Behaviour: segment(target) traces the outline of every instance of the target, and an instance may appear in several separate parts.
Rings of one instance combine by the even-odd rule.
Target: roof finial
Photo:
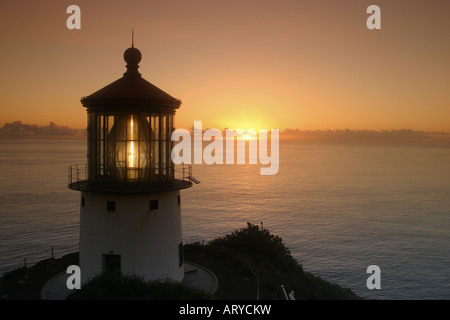
[[[132,47],[129,48],[125,50],[124,55],[124,59],[126,62],[127,72],[123,75],[135,75],[140,76],[139,72],[137,71],[139,67],[139,61],[140,63],[142,57],[141,53],[138,49],[134,47],[134,29],[132,29]]]

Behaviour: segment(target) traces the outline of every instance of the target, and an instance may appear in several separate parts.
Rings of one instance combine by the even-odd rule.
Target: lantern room
[[[71,188],[76,190],[97,191],[104,189],[108,192],[124,184],[129,184],[128,191],[154,191],[168,189],[180,189],[189,187],[193,184],[187,179],[190,175],[190,167],[184,167],[176,169],[171,159],[171,152],[173,145],[171,135],[174,129],[174,115],[182,102],[163,91],[144,79],[138,71],[139,63],[142,58],[141,52],[133,46],[124,52],[124,58],[127,70],[121,78],[88,96],[82,98],[81,103],[87,109],[88,122],[87,168],[70,168],[69,175],[69,183]]]

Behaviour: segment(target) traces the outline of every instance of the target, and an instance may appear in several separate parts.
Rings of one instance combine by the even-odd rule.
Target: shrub
[[[87,283],[79,290],[68,297],[68,299],[75,300],[168,300],[189,299],[198,300],[211,298],[209,294],[199,289],[187,286],[186,284],[173,281],[169,279],[153,281],[146,281],[141,277],[134,275],[125,275],[117,273],[104,273],[97,276]]]
[[[269,232],[268,230],[247,222],[247,227],[236,231],[230,234],[220,238],[218,238],[210,242],[211,245],[231,248],[239,253],[253,257],[255,259],[264,259],[268,262],[272,263],[285,270],[302,270],[301,266],[291,255],[289,250],[283,242],[282,238]]]

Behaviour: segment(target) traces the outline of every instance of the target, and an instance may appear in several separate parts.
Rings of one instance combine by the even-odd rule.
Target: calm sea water
[[[316,143],[280,142],[280,169],[276,176],[260,176],[260,165],[194,165],[193,176],[202,182],[182,192],[183,234],[185,242],[210,240],[246,226],[247,222],[261,224],[282,238],[293,254],[306,270],[350,289],[361,296],[372,299],[450,299],[450,144],[352,143]],[[76,163],[85,163],[85,141],[18,140],[0,142],[0,273],[22,265],[26,257],[28,264],[50,256],[52,245],[56,256],[77,250],[79,221],[79,193],[67,189],[67,166]],[[381,269],[381,290],[369,290],[366,286],[367,275],[366,270],[369,265],[378,265]]]

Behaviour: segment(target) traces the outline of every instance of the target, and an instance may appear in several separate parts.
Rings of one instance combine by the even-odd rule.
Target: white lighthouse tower
[[[176,168],[171,160],[172,141],[171,134],[174,129],[174,116],[181,102],[142,78],[138,70],[141,57],[141,52],[133,46],[124,52],[127,70],[121,78],[81,100],[82,105],[86,107],[88,120],[87,155],[87,164],[83,166],[70,166],[69,171],[69,188],[81,191],[80,216],[80,250],[79,257],[82,284],[102,272],[113,271],[142,276],[147,280],[170,278],[177,281],[183,280],[184,274],[182,243],[181,212],[180,190],[191,187],[190,174],[191,167]]]

